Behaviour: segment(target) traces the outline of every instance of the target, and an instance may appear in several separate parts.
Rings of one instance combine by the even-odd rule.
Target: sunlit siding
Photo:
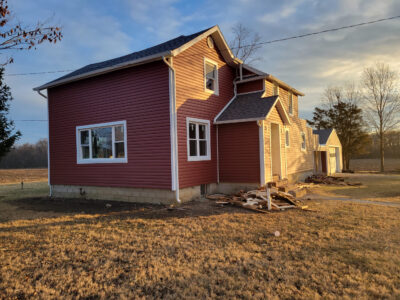
[[[250,92],[259,91],[263,90],[263,81],[261,78],[260,80],[256,80],[243,83],[237,85],[237,93],[246,93]]]
[[[154,188],[171,188],[169,106],[169,91],[168,68],[162,61],[121,70],[53,88],[49,90],[50,154],[50,162],[51,184],[133,187]],[[77,164],[76,135],[76,126],[117,121],[126,119],[127,125],[127,151],[128,163],[86,164]]]
[[[256,122],[245,122],[243,123],[236,123],[219,125],[218,131],[219,141],[220,180],[221,182],[240,183],[260,183],[259,141],[259,128]]]
[[[226,64],[218,50],[208,48],[205,38],[174,58],[174,67],[176,71],[176,93],[178,133],[179,177],[179,183],[181,188],[202,184],[213,183],[217,182],[217,159],[216,126],[212,124],[215,117],[229,101],[233,96],[233,82],[235,70]],[[186,118],[189,117],[209,120],[211,125],[210,131],[211,139],[211,160],[205,161],[188,161],[187,148],[187,139]],[[208,93],[204,89],[204,59],[205,57],[218,63],[219,92],[219,96]]]

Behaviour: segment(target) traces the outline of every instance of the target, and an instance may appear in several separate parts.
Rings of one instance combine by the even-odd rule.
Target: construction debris
[[[216,204],[222,205],[226,205],[228,204],[244,208],[249,210],[256,211],[262,213],[266,213],[270,210],[283,210],[293,208],[307,209],[300,200],[295,198],[294,196],[288,193],[280,191],[275,188],[263,188],[259,190],[253,190],[246,192],[242,190],[237,193],[233,195],[217,194],[208,195],[207,197],[208,199],[216,201]]]
[[[320,184],[333,185],[352,186],[359,186],[363,184],[359,182],[345,182],[345,178],[343,177],[330,176],[322,175],[311,175],[305,179],[305,182],[308,183]]]

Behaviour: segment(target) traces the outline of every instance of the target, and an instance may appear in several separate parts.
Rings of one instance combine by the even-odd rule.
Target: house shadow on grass
[[[174,207],[162,205],[134,203],[111,201],[96,200],[76,199],[54,199],[47,197],[42,197],[38,198],[31,198],[3,201],[7,206],[5,209],[11,210],[9,215],[5,210],[0,216],[0,223],[3,223],[12,221],[45,219],[54,218],[54,222],[40,224],[29,226],[15,227],[19,229],[45,226],[68,225],[101,221],[131,219],[158,219],[181,218],[188,218],[217,215],[229,213],[254,213],[236,207],[226,206],[222,207],[209,200],[193,201]],[[77,217],[72,220],[56,220],[61,217]],[[11,230],[11,228],[0,228],[0,232]]]

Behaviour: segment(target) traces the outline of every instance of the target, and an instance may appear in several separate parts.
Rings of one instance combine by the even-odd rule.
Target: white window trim
[[[286,128],[285,131],[285,146],[286,148],[290,148],[291,143],[290,138],[290,132],[289,128]],[[289,143],[288,144],[290,145],[287,145],[286,134],[287,131],[288,133],[288,139]]]
[[[307,149],[307,141],[305,132],[302,131],[301,134],[301,145],[300,143],[301,149],[302,151],[306,151]],[[305,147],[303,149],[303,134],[304,136],[304,143]]]
[[[187,131],[187,157],[188,161],[198,161],[211,160],[211,150],[210,125],[210,121],[208,120],[193,118],[187,117],[186,119],[187,127],[186,125]],[[190,150],[189,127],[189,123],[203,124],[206,125],[206,131],[207,151],[207,156],[190,156]],[[197,153],[199,154],[199,147],[198,145]]]
[[[279,96],[279,85],[275,83],[274,84],[273,90],[274,96]]]
[[[294,114],[294,107],[293,94],[291,91],[289,94],[289,100],[288,107],[289,115],[293,116]],[[291,103],[292,111],[290,111],[290,110],[290,105]]]
[[[210,59],[206,58],[204,58],[203,68],[204,86],[204,91],[218,96],[219,94],[219,84],[218,67],[218,63]],[[216,66],[216,72],[215,87],[215,91],[207,89],[206,84],[207,80],[206,75],[206,64],[207,62]]]
[[[127,139],[126,120],[122,121],[118,121],[105,123],[101,123],[79,126],[76,127],[76,136],[77,164],[87,164],[110,163],[128,163],[127,154]],[[81,147],[80,140],[81,142],[80,135],[80,131],[88,129],[106,127],[115,126],[124,126],[124,148],[125,158],[101,158],[95,159],[91,158],[87,159],[82,159]],[[114,150],[115,152],[114,145],[114,130],[112,130],[112,150],[114,154]],[[89,131],[89,145],[91,144],[91,131]],[[92,155],[92,148],[93,147],[89,146],[90,158]]]

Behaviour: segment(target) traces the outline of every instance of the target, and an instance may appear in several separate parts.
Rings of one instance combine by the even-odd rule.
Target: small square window
[[[276,84],[274,84],[274,90],[273,88],[274,96],[280,95],[279,94],[279,86]]]
[[[217,64],[206,59],[205,58],[204,65],[204,74],[205,86],[205,90],[213,93],[217,95],[218,95],[218,66]]]

